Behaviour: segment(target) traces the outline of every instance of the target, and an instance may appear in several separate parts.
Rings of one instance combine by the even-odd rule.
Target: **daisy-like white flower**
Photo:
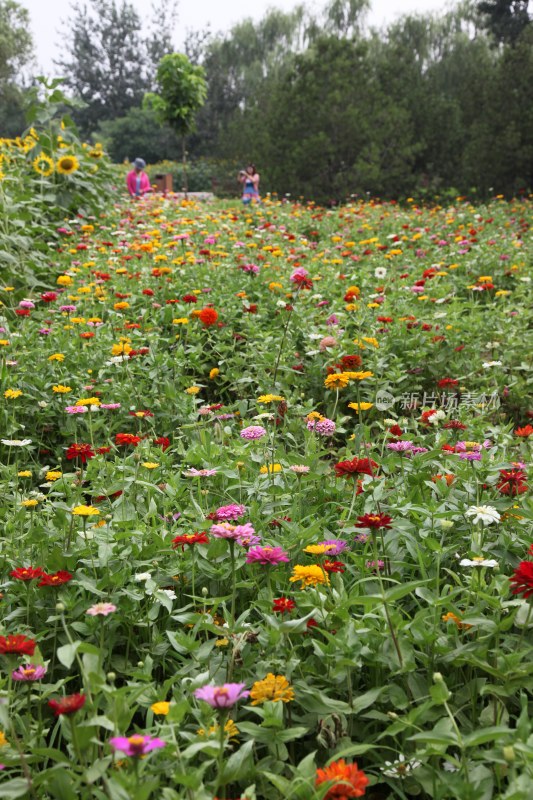
[[[481,567],[494,568],[498,566],[498,561],[491,559],[487,559],[482,556],[478,556],[471,559],[464,558],[459,562],[460,566],[475,567]]]
[[[381,770],[384,775],[388,777],[396,777],[403,778],[415,769],[421,766],[421,762],[417,760],[413,759],[406,760],[404,755],[400,754],[397,760],[393,762],[387,761],[384,762],[384,766]]]
[[[480,506],[472,506],[467,509],[465,513],[465,516],[472,518],[474,523],[481,522],[486,526],[495,522],[499,522],[501,517],[498,511],[493,506],[487,505],[482,505]]]
[[[484,367],[482,368],[488,369],[492,367],[502,366],[502,361],[498,361],[483,362],[482,366]]]
[[[32,443],[32,439],[0,439],[1,443],[7,446],[14,447],[23,447],[28,445]]]
[[[134,575],[134,580],[138,582],[147,581],[151,579],[151,573],[147,572],[143,572],[145,573],[138,573]]]

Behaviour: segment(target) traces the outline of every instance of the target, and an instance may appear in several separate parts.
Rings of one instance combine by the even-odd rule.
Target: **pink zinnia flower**
[[[114,752],[119,750],[127,756],[135,757],[139,758],[156,749],[162,748],[166,746],[166,742],[158,738],[147,735],[135,734],[129,737],[112,737],[109,742]]]
[[[117,409],[121,407],[121,403],[103,403],[99,405],[101,409],[113,410]]]
[[[413,447],[413,441],[399,441],[397,442],[392,442],[387,444],[387,448],[392,450],[396,452],[404,452],[411,451]]]
[[[255,546],[256,547],[251,547],[246,556],[246,564],[257,563],[265,565],[271,565],[289,561],[289,556],[281,547]]]
[[[241,438],[248,440],[254,440],[262,438],[267,433],[266,429],[261,426],[254,425],[243,429],[240,433]]]
[[[191,468],[183,473],[186,477],[208,477],[213,476],[217,474],[217,469],[201,469],[199,470],[195,468]]]
[[[87,406],[66,406],[65,411],[69,414],[81,414],[89,412]]]
[[[237,540],[243,537],[253,536],[255,531],[251,523],[247,523],[240,525],[233,525],[229,523],[216,523],[210,528],[210,533],[216,538],[221,538],[233,540]]]
[[[332,436],[336,430],[336,426],[335,422],[327,418],[322,419],[315,423],[314,430],[322,436]]]
[[[195,697],[206,702],[214,708],[220,709],[233,707],[238,700],[243,699],[249,696],[250,692],[245,689],[246,684],[242,683],[229,683],[222,686],[212,686],[208,685],[197,689],[194,692]]]
[[[232,520],[236,520],[242,517],[246,512],[246,508],[244,505],[236,504],[232,504],[220,507],[216,510],[215,514],[218,521]]]
[[[41,665],[25,664],[12,671],[12,679],[15,681],[31,682],[41,680],[45,675],[47,671],[46,667]]]
[[[310,467],[305,465],[292,465],[288,468],[296,474],[306,474],[310,471]]]
[[[107,603],[101,602],[95,604],[86,611],[86,614],[92,616],[107,616],[117,610],[117,607],[111,603]]]

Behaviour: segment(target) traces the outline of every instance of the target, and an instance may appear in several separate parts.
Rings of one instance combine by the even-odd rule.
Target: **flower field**
[[[0,797],[5,798],[144,800],[322,800],[326,798],[524,800],[533,797],[533,614],[532,509],[527,471],[533,423],[526,335],[530,303],[531,203],[497,199],[477,209],[461,198],[449,208],[367,202],[336,209],[270,201],[250,210],[228,201],[206,206],[157,197],[131,203],[118,194],[102,197],[100,214],[71,217],[55,225],[46,268],[31,287],[9,264],[0,289],[1,471]]]

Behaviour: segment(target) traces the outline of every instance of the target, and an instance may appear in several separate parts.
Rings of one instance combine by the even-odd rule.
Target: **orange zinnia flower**
[[[203,309],[198,313],[198,317],[204,326],[208,327],[216,323],[218,318],[218,314],[216,310],[208,307]]]
[[[324,800],[347,800],[350,798],[362,797],[369,782],[369,780],[363,771],[359,770],[356,763],[348,764],[342,759],[332,763],[324,769],[317,769],[316,786],[326,782],[335,781],[335,785],[330,788],[324,798]]]

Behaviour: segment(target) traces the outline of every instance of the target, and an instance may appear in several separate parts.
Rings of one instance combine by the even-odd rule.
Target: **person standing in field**
[[[133,164],[134,169],[127,174],[127,187],[129,192],[132,197],[139,197],[152,191],[151,185],[148,176],[144,170],[146,166],[146,162],[140,158],[136,158]]]
[[[256,167],[253,163],[250,163],[245,170],[241,170],[238,177],[239,181],[243,186],[242,202],[247,205],[253,202],[260,202],[259,187],[260,176],[257,172]]]

